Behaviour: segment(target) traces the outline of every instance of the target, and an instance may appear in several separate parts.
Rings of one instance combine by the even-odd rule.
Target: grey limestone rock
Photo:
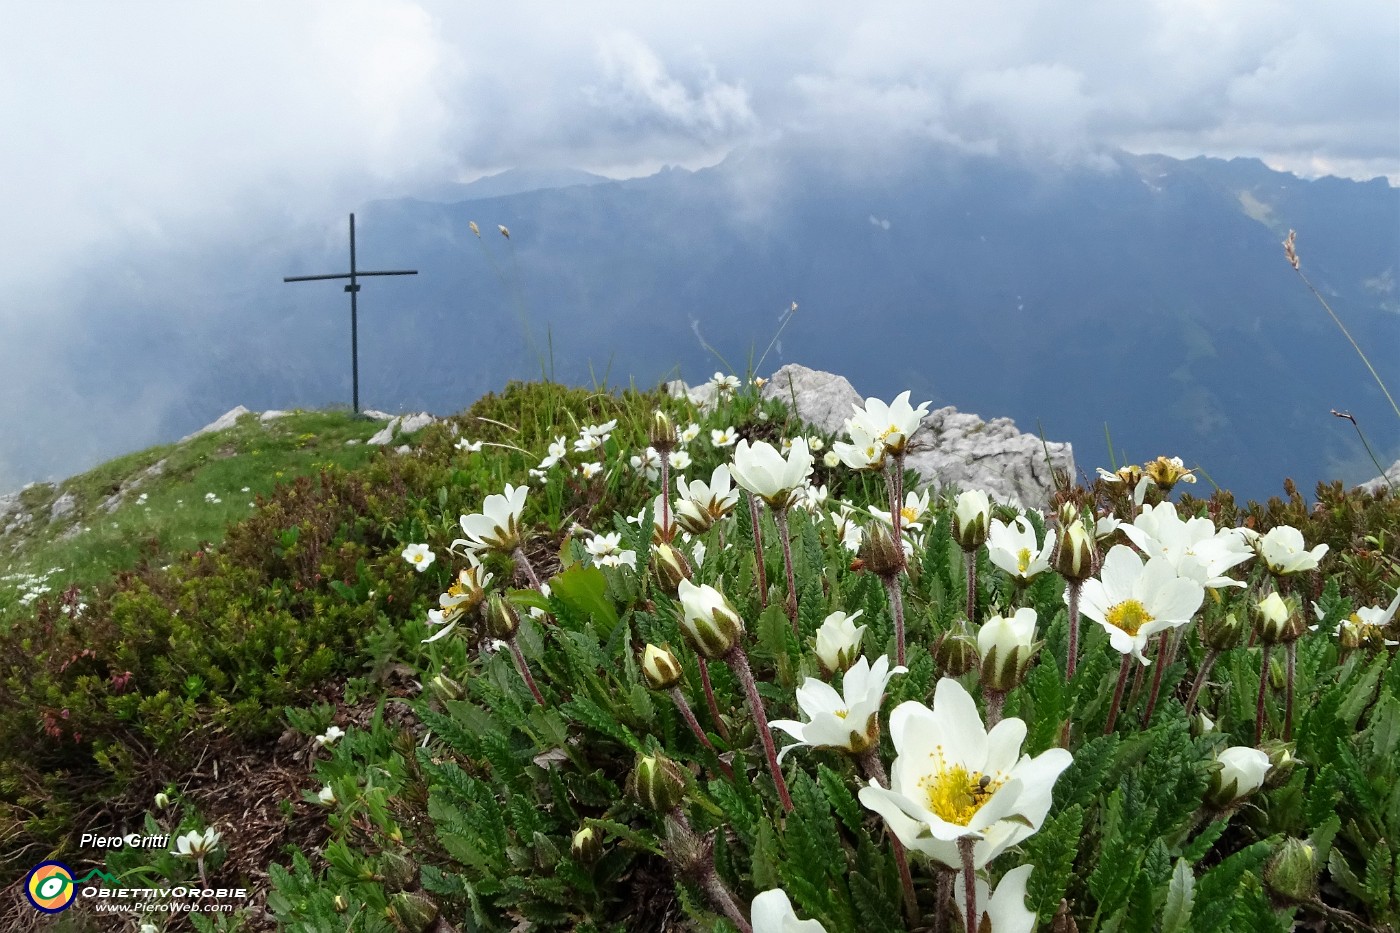
[[[50,523],[57,521],[65,517],[75,509],[76,505],[76,497],[71,493],[65,493],[51,503],[49,519]]]
[[[182,438],[180,442],[184,443],[205,434],[225,430],[233,426],[241,415],[252,414],[246,407],[240,405],[224,414],[214,421],[195,432]]]
[[[1009,418],[986,420],[949,406],[929,412],[911,440],[906,466],[918,472],[923,481],[938,486],[954,485],[962,489],[980,488],[1000,501],[1046,509],[1055,491],[1053,470],[1060,470],[1072,479],[1076,474],[1070,443],[1043,442],[1037,436],[1020,432]],[[841,436],[855,406],[864,405],[864,400],[845,377],[789,363],[774,373],[760,392],[765,399],[780,399],[793,406],[801,419],[830,434]],[[710,397],[703,386],[693,389],[680,382],[669,383],[666,388],[675,398],[684,395],[697,403]]]
[[[409,434],[435,423],[437,419],[429,413],[421,412],[413,414],[393,417],[384,428],[369,439],[366,444],[382,446],[392,443],[395,438],[396,434]]]

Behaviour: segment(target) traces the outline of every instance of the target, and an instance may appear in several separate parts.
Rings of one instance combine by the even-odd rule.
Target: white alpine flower
[[[540,463],[538,469],[543,470],[548,470],[561,460],[567,458],[568,448],[568,439],[564,436],[556,436],[555,440],[548,447],[548,454]]]
[[[872,664],[862,656],[845,672],[842,694],[819,679],[808,677],[796,692],[797,704],[810,721],[775,720],[768,723],[771,727],[787,733],[798,741],[779,750],[778,762],[798,746],[841,749],[853,754],[864,752],[878,742],[879,726],[878,716],[888,682],[893,675],[907,672],[907,668],[899,665],[891,670],[889,657],[882,656]]]
[[[858,792],[862,804],[880,814],[906,848],[913,849],[952,869],[963,867],[957,839],[973,838],[973,867],[982,868],[1004,851],[1039,830],[1051,805],[1053,785],[1073,759],[1069,751],[1054,747],[1033,758],[1020,753],[1026,734],[1026,723],[1017,717],[1005,718],[987,732],[974,700],[957,681],[944,677],[936,686],[933,710],[913,700],[899,705],[890,716],[890,733],[898,755],[890,768],[890,788],[883,788],[874,780]]]
[[[863,406],[853,405],[854,414],[846,423],[846,428],[856,446],[863,446],[861,441],[865,439],[881,444],[886,453],[896,455],[903,453],[910,438],[918,428],[931,402],[924,402],[916,409],[909,404],[910,392],[905,390],[889,405],[876,398],[867,399]]]
[[[861,653],[861,642],[868,625],[855,626],[855,621],[864,611],[859,610],[849,615],[841,611],[831,612],[815,633],[815,652],[825,671],[833,672],[846,669]]]
[[[747,440],[739,441],[735,448],[731,473],[735,481],[746,490],[763,499],[774,509],[785,509],[791,505],[796,491],[804,485],[813,468],[813,462],[804,437],[794,440],[790,454],[785,458],[771,445],[760,440],[751,446]]]
[[[1057,536],[1055,529],[1047,529],[1044,546],[1038,546],[1034,527],[1025,516],[1018,516],[1009,526],[998,519],[992,519],[987,540],[988,556],[992,563],[1012,576],[1024,581],[1028,581],[1049,569],[1050,559],[1054,553]]]
[[[775,888],[756,895],[751,904],[751,912],[753,933],[827,933],[825,927],[816,919],[802,920],[798,919],[788,896],[783,890]]]
[[[414,567],[420,573],[426,570],[436,559],[434,553],[427,544],[412,543],[405,547],[401,554],[404,560]]]
[[[595,566],[626,566],[636,569],[636,551],[621,549],[621,534],[615,532],[600,535],[596,535],[585,544],[585,548],[592,557]]]
[[[459,523],[467,538],[453,541],[454,548],[459,544],[465,544],[470,551],[492,550],[508,554],[523,543],[523,531],[520,522],[528,493],[528,487],[506,484],[504,495],[494,494],[487,496],[483,506],[483,512],[460,517]]]
[[[1282,575],[1316,570],[1320,561],[1330,548],[1326,543],[1319,544],[1308,551],[1301,531],[1290,525],[1279,525],[1262,535],[1249,531],[1247,535],[1259,556],[1267,565],[1271,573]]]
[[[1258,790],[1262,785],[1271,765],[1268,754],[1256,748],[1243,746],[1234,746],[1217,753],[1216,760],[1221,766],[1220,771],[1212,777],[1208,795],[1217,806],[1227,806]]]
[[[176,839],[175,848],[171,853],[178,857],[196,859],[203,858],[217,847],[222,837],[213,827],[208,827],[202,832],[192,830]]]
[[[1131,655],[1145,665],[1150,663],[1143,653],[1151,637],[1167,629],[1186,624],[1200,607],[1205,595],[1201,582],[1177,576],[1167,558],[1160,556],[1151,557],[1146,563],[1129,547],[1117,544],[1104,559],[1099,578],[1086,580],[1082,585],[1080,608],[1083,614],[1102,625],[1109,635],[1112,647],[1121,653]]]
[[[711,429],[711,440],[712,446],[719,448],[732,447],[738,440],[734,427],[732,426],[723,429]]]
[[[1149,557],[1159,555],[1165,557],[1180,576],[1196,580],[1206,587],[1242,586],[1246,584],[1224,575],[1225,571],[1252,558],[1254,553],[1237,529],[1217,530],[1210,518],[1196,517],[1182,521],[1173,503],[1165,502],[1156,506],[1146,505],[1132,522],[1119,526],[1130,540]]]

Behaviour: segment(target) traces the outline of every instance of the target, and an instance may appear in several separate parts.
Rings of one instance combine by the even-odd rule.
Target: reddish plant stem
[[[964,913],[967,933],[978,933],[979,923],[980,918],[976,916],[976,878],[974,864],[974,841],[969,837],[960,837],[958,841],[958,848],[962,858],[965,888],[965,908]]]
[[[1262,646],[1262,652],[1259,688],[1256,707],[1256,728],[1254,745],[1258,746],[1262,740],[1265,718],[1265,704],[1266,690],[1270,673],[1271,645],[1265,642]]]
[[[762,541],[761,516],[756,497],[752,494],[747,495],[749,507],[754,541],[756,573],[761,608],[767,608],[767,588],[766,573],[764,565]]]
[[[662,538],[669,543],[672,539],[669,504],[669,492],[668,487],[670,451],[666,450],[658,452],[661,466],[662,531]]]
[[[887,828],[894,852],[903,891],[906,917],[911,925],[917,925],[919,915],[916,894],[905,848],[897,836]],[[857,757],[867,777],[875,780],[883,787],[889,788],[887,775],[878,754],[878,743],[874,743]]]
[[[1287,642],[1285,649],[1286,661],[1286,686],[1284,742],[1292,742],[1294,710],[1294,692],[1296,668],[1296,640]]]
[[[775,784],[785,812],[790,813],[794,808],[787,786],[777,762],[776,751],[773,739],[766,716],[766,710],[760,696],[746,655],[742,649],[737,646],[724,658],[742,682],[748,699],[749,705],[757,727],[772,778]]]
[[[511,651],[518,669],[522,677],[539,705],[545,706],[546,704],[529,669],[528,665],[515,637],[511,637],[507,643]]]
[[[902,594],[898,574],[882,578],[888,595],[895,624],[897,665],[905,665],[905,621]]]
[[[779,530],[783,553],[787,587],[788,592],[785,607],[790,620],[794,634],[798,634],[798,604],[788,519],[788,507],[774,510],[774,516]]]
[[[1103,734],[1108,735],[1112,733],[1115,725],[1129,672],[1133,659],[1131,654],[1124,654],[1109,714]]]
[[[1071,680],[1076,672],[1079,635],[1079,604],[1082,581],[1073,580],[1066,582],[1069,596],[1068,607],[1068,657],[1066,671],[1066,680]]]
[[[968,623],[976,625],[977,583],[977,551],[965,551],[967,594],[966,606]]]
[[[983,692],[987,707],[987,716],[986,727],[988,731],[1001,721],[1006,695],[1005,691],[989,689],[984,686]]]
[[[727,762],[719,758],[718,753],[698,722],[689,704],[684,695],[677,686],[672,686],[669,691],[674,702],[693,733],[706,749],[715,754],[721,769],[730,780],[735,780],[735,774]]]
[[[518,546],[514,549],[513,556],[519,567],[523,569],[532,586],[537,590],[543,592],[541,581],[531,563],[525,553],[522,546]]]
[[[1164,668],[1170,663],[1168,659],[1170,631],[1163,631],[1159,637],[1156,666],[1142,725],[1146,728],[1150,723],[1160,691]]]
[[[707,659],[702,655],[697,655],[702,684],[710,714],[715,725],[717,732],[727,743],[731,740],[727,727],[720,715],[709,674]]]
[[[1185,714],[1188,718],[1192,715],[1200,693],[1211,669],[1221,652],[1217,649],[1209,648],[1204,657],[1199,671],[1194,681],[1186,702]]]

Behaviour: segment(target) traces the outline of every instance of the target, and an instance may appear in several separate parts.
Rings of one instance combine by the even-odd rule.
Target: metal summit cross
[[[355,228],[355,217],[352,212],[349,216],[350,267],[349,273],[284,277],[284,283],[316,280],[349,279],[351,283],[343,287],[350,294],[351,300],[352,375],[353,410],[355,414],[359,415],[358,382],[358,346],[357,295],[361,287],[357,280],[359,277],[372,276],[416,275],[418,270],[358,271],[356,265]]]

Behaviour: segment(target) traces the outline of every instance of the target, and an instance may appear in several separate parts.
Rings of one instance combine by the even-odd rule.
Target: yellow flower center
[[[1148,612],[1139,600],[1131,599],[1119,603],[1110,608],[1107,613],[1107,621],[1111,624],[1130,635],[1137,635],[1142,626],[1155,620]]]
[[[919,517],[919,510],[907,506],[900,509],[900,513],[905,523],[913,523],[917,521]]]
[[[1023,548],[1019,550],[1017,557],[1019,573],[1025,573],[1029,567],[1032,557],[1031,552],[1029,548]]]
[[[849,714],[849,709],[837,709],[832,711],[835,716],[839,718],[844,720]]]
[[[966,770],[961,764],[942,769],[919,780],[927,796],[930,811],[949,823],[962,826],[968,826],[975,815],[1005,781],[1005,779]]]

